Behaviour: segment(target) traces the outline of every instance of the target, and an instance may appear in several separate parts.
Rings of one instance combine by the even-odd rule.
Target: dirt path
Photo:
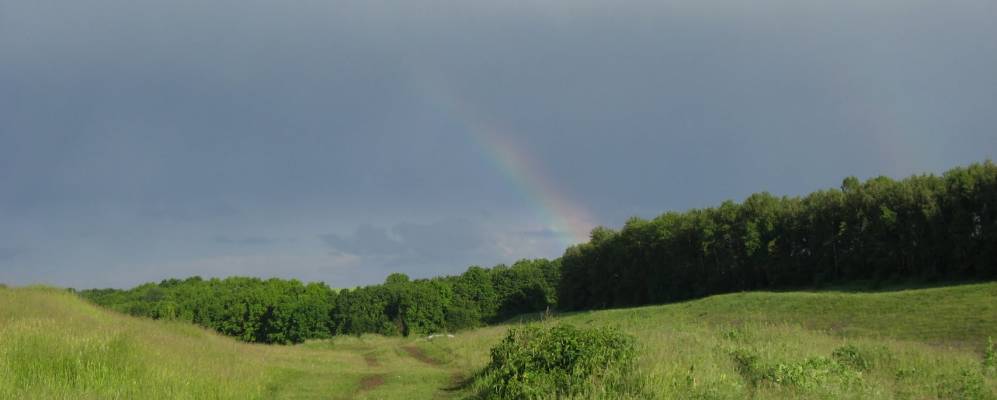
[[[375,389],[385,383],[385,374],[371,374],[363,377],[360,382],[360,390],[361,392]]]
[[[423,363],[430,365],[439,367],[443,365],[443,363],[428,356],[420,349],[414,346],[405,346],[400,347],[407,352],[411,356],[417,360]]]
[[[377,367],[381,366],[379,361],[374,354],[368,353],[363,355],[365,361],[368,367]]]

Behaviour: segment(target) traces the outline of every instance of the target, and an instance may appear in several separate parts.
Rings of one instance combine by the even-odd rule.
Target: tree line
[[[559,278],[557,260],[520,260],[511,266],[499,265],[489,269],[473,266],[460,275],[414,280],[403,274],[391,274],[383,284],[336,291],[323,283],[303,283],[296,280],[264,279],[246,277],[169,279],[158,283],[147,283],[128,290],[96,289],[79,291],[81,296],[97,304],[128,314],[159,319],[188,321],[249,342],[274,343],[298,343],[308,339],[328,338],[334,335],[356,335],[367,333],[390,335],[425,334],[459,330],[496,322],[520,314],[546,310],[555,304]]]
[[[734,291],[804,287],[861,281],[878,282],[994,279],[997,275],[997,167],[989,161],[947,171],[942,176],[922,175],[899,180],[879,177],[861,182],[853,177],[846,178],[839,189],[818,191],[802,197],[776,197],[767,193],[755,193],[740,203],[728,201],[717,207],[665,213],[651,220],[631,218],[619,231],[596,227],[589,242],[568,248],[563,256],[558,306],[563,309],[586,309],[660,303]]]
[[[321,283],[304,284],[295,280],[244,278],[167,280],[126,290],[104,289],[81,291],[81,295],[96,303],[133,315],[190,321],[246,341],[273,343],[293,343],[338,335],[370,333],[404,335],[454,331],[500,321],[516,315],[550,309],[577,310],[661,303],[735,291],[808,287],[856,282],[972,280],[997,278],[997,166],[989,161],[947,171],[942,176],[920,175],[897,181],[883,176],[861,182],[855,177],[846,178],[839,189],[818,191],[801,197],[777,197],[767,193],[755,193],[740,203],[728,201],[717,207],[665,213],[653,219],[630,218],[621,229],[594,228],[589,242],[569,247],[560,259],[525,260],[488,269],[472,266],[460,275],[411,280],[404,274],[391,274],[383,284],[336,291]]]

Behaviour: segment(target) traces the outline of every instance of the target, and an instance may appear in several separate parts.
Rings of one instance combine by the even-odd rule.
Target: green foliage
[[[147,283],[129,290],[95,289],[78,292],[81,296],[97,304],[136,316],[193,322],[244,341],[267,343],[299,343],[305,340],[326,338],[336,335],[357,335],[375,333],[389,336],[436,333],[477,327],[521,314],[547,310],[555,304],[560,264],[556,261],[539,259],[518,261],[510,267],[501,265],[491,269],[471,267],[463,275],[426,279],[411,280],[406,274],[390,274],[383,284],[336,292],[322,283],[304,284],[296,280],[262,279],[243,277],[205,280],[199,277],[165,280],[157,284]]]
[[[764,383],[783,386],[788,386],[804,392],[825,389],[833,384],[842,385],[848,385],[856,383],[861,380],[861,369],[856,366],[855,360],[860,358],[855,347],[846,346],[835,350],[832,357],[812,357],[796,362],[780,362],[768,364],[764,363],[759,355],[753,350],[738,348],[731,350],[730,355],[735,364],[736,369],[752,387],[756,387]]]
[[[882,176],[862,182],[853,177],[846,178],[838,190],[818,191],[802,197],[776,197],[766,193],[753,194],[741,203],[725,202],[718,207],[665,213],[650,221],[632,217],[618,232],[601,226],[592,231],[590,242],[568,248],[560,261],[559,306],[563,309],[609,308],[668,302],[727,292],[815,286],[856,282],[924,282],[990,279],[997,278],[997,166],[989,161],[947,171],[943,176],[923,175],[896,181]]]
[[[296,280],[262,279],[238,277],[204,280],[199,277],[193,277],[185,280],[169,279],[156,284],[148,283],[126,291],[110,289],[88,290],[80,291],[80,295],[100,305],[133,315],[160,319],[189,321],[214,329],[219,332],[246,341],[270,343],[300,343],[306,339],[329,337],[330,311],[337,294],[325,285],[320,283],[303,284]]]
[[[546,310],[555,304],[560,264],[556,261],[537,259],[518,261],[510,267],[499,265],[491,269],[471,266],[461,275],[428,279],[410,280],[404,274],[391,274],[384,285],[370,286],[341,292],[331,319],[333,334],[350,334],[377,333],[387,335],[429,334],[477,327],[521,314]]]
[[[857,371],[866,371],[872,368],[872,361],[853,345],[847,345],[833,350],[832,356],[834,360],[841,364],[851,368]]]
[[[736,370],[753,386],[757,385],[762,381],[767,378],[768,372],[765,367],[761,364],[760,358],[755,352],[745,349],[735,349],[730,352],[732,360],[734,361]]]
[[[746,335],[743,329],[736,328],[732,328],[721,331],[721,337],[726,340],[735,341],[739,341],[744,339]]]
[[[408,275],[401,273],[391,273],[385,280],[385,285],[398,284],[402,284],[410,282],[410,279]]]
[[[991,391],[987,388],[984,378],[978,371],[968,369],[964,369],[957,374],[949,377],[938,386],[938,398],[949,400],[992,400],[996,398]]]
[[[491,349],[491,362],[483,373],[480,396],[484,398],[507,399],[530,399],[576,397],[638,397],[642,391],[642,383],[636,368],[636,345],[633,337],[613,328],[579,329],[571,325],[562,324],[547,328],[537,324],[510,329],[505,339]]]

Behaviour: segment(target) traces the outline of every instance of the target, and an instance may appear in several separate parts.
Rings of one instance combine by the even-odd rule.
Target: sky
[[[379,283],[392,271],[418,278],[459,273],[471,265],[489,266],[534,257],[558,257],[596,225],[619,227],[628,218],[711,206],[755,192],[796,195],[839,186],[842,178],[934,173],[994,157],[997,148],[997,2],[966,0],[801,1],[797,0],[514,1],[0,0],[0,282],[16,285],[39,283],[78,288],[125,287],[173,277],[237,275],[323,281],[336,288]]]

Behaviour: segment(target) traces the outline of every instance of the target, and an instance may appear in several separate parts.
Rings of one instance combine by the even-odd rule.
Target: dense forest
[[[590,242],[569,247],[557,260],[522,260],[509,267],[502,265],[490,269],[471,267],[461,275],[413,280],[402,274],[390,274],[384,284],[336,291],[321,283],[304,284],[294,280],[243,278],[170,280],[142,285],[129,290],[98,289],[79,292],[95,303],[134,315],[190,321],[251,342],[292,343],[334,335],[372,333],[403,335],[452,331],[494,322],[519,314],[556,308],[574,310],[660,303],[734,291],[807,287],[863,281],[878,283],[997,279],[997,166],[989,161],[947,171],[942,176],[920,175],[898,181],[882,176],[862,182],[853,177],[846,178],[839,189],[819,191],[802,197],[778,197],[765,193],[753,194],[741,203],[726,201],[718,207],[666,213],[651,220],[632,218],[618,231],[600,227],[592,230]]]
[[[914,176],[898,181],[883,176],[862,182],[853,177],[846,178],[839,189],[819,191],[802,197],[776,197],[766,193],[751,194],[743,203],[725,202],[718,207],[665,213],[650,221],[632,217],[619,231],[596,227],[589,242],[568,248],[562,258],[559,309],[586,309],[659,303],[733,291],[802,287],[861,281],[881,282],[991,279],[997,277],[997,166],[989,161],[951,170],[940,176],[926,175]]]
[[[461,275],[414,280],[403,274],[390,274],[384,284],[336,291],[321,283],[304,284],[296,280],[268,279],[237,277],[207,280],[197,277],[182,280],[172,279],[141,285],[130,290],[98,289],[79,291],[82,296],[98,304],[132,315],[192,322],[245,341],[269,343],[298,343],[307,339],[349,334],[376,333],[387,335],[427,334],[471,328],[529,312],[545,310],[555,305],[559,267],[555,260],[520,260],[510,267],[501,265],[488,269],[472,266]]]

